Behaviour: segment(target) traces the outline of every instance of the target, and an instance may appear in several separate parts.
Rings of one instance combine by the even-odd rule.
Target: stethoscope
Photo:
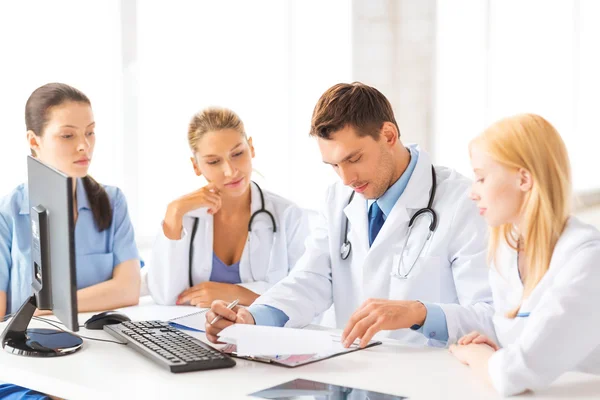
[[[260,214],[264,213],[270,217],[272,224],[274,238],[276,237],[277,227],[275,219],[272,213],[265,208],[265,204],[264,195],[262,190],[258,184],[253,181],[252,182],[257,188],[259,192],[261,201],[261,208],[253,213],[250,218],[248,225],[248,240],[250,240],[250,235],[252,228],[252,224],[255,217]],[[193,251],[194,251],[193,247],[194,240],[198,227],[199,219],[194,217],[194,223],[191,234],[189,254],[189,286],[192,287],[193,286],[192,273]],[[271,254],[274,246],[274,242],[271,248]]]
[[[396,271],[394,271],[393,275],[402,279],[406,279],[414,267],[424,248],[437,227],[437,215],[432,206],[435,196],[437,185],[436,177],[434,169],[432,165],[432,183],[428,205],[426,208],[419,209],[412,217],[409,222],[407,235],[404,243],[403,252],[406,247],[411,234],[412,229],[417,219],[422,216],[428,215],[431,219],[428,236],[418,252],[417,256],[411,265],[410,268],[406,274],[402,274],[403,256],[401,258]],[[345,221],[344,238],[340,250],[340,255],[343,260],[347,260],[351,252],[352,248],[351,242],[348,239],[348,229],[349,221],[346,216]],[[355,192],[353,191],[348,200],[348,205],[352,202]]]

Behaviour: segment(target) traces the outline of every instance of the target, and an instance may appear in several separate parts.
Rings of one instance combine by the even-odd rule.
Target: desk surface
[[[182,398],[186,397],[234,399],[245,398],[249,394],[293,379],[300,378],[406,396],[412,399],[495,399],[500,398],[493,389],[476,380],[474,374],[444,349],[406,347],[392,341],[386,341],[383,345],[293,369],[236,359],[237,365],[231,369],[173,374],[153,363],[133,350],[121,345],[85,340],[83,349],[72,355],[56,358],[38,359],[16,356],[0,349],[0,380],[17,384],[68,399],[143,398]],[[600,395],[600,377],[575,373],[565,375],[550,388],[526,397],[538,399],[597,399]],[[155,308],[143,304],[127,310],[127,314],[134,320],[152,320],[150,310]],[[79,334],[96,338],[114,339],[103,331],[89,331],[82,328]],[[44,322],[32,321],[32,327],[48,327]],[[92,314],[79,314],[81,324]],[[192,335],[204,339],[202,333]],[[0,329],[4,329],[7,323],[2,323]]]

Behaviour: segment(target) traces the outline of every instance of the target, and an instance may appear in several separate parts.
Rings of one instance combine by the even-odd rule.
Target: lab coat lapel
[[[427,207],[428,203],[432,180],[431,173],[431,162],[428,154],[422,151],[417,147],[419,154],[418,162],[404,191],[392,209],[390,214],[383,225],[373,244],[369,253],[377,252],[381,248],[388,250],[402,245],[408,230],[408,224],[412,215],[419,209]]]
[[[396,247],[396,244],[401,242],[406,233],[409,219],[408,211],[404,205],[399,201],[394,206],[389,216],[385,221],[381,229],[371,247],[369,253],[380,251],[380,248],[387,249],[391,247]]]
[[[206,208],[201,208],[193,210],[186,214],[190,219],[190,226],[186,227],[187,233],[191,238],[194,222],[197,217],[198,225],[193,243],[189,243],[194,249],[193,261],[194,265],[194,283],[209,281],[212,270],[213,238],[213,228],[214,220],[212,215],[208,214]]]
[[[265,268],[260,264],[268,261],[269,249],[263,247],[260,252],[261,244],[270,234],[272,237],[272,223],[270,218],[265,212],[258,213],[252,222],[251,230],[248,233],[248,239],[241,258],[240,265],[240,278],[242,282],[249,282],[260,278],[257,273]],[[258,187],[255,183],[251,183],[251,216],[261,209],[262,204],[260,194]],[[268,210],[274,210],[271,201],[264,193],[265,208]],[[256,271],[251,271],[252,267]]]
[[[413,209],[418,209],[427,207],[429,201],[431,186],[432,188],[432,166],[431,159],[428,153],[420,149],[420,146],[414,146],[419,153],[419,158],[416,166],[404,192],[399,200],[404,204],[406,208]]]
[[[361,194],[355,193],[353,200],[344,209],[344,213],[349,222],[348,231],[348,238],[352,247],[352,253],[359,252],[364,254],[369,250],[368,235],[368,220],[366,204],[366,200]],[[342,230],[346,227],[343,220],[342,225]]]
[[[400,254],[405,241],[411,216],[419,209],[427,206],[429,199],[429,191],[431,187],[431,163],[428,154],[419,150],[419,158],[407,186],[390,213],[366,256],[363,267],[364,294],[368,297],[386,297],[389,292],[390,275],[392,266],[391,261],[395,254]]]

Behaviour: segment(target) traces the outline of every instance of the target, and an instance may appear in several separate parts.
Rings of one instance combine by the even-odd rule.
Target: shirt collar
[[[22,191],[22,194],[19,213],[21,215],[29,215],[30,213],[29,206],[28,185],[24,183]]]
[[[76,189],[77,207],[79,212],[83,209],[85,209],[90,210],[91,208],[89,202],[88,196],[85,190],[85,188],[83,182],[81,178],[77,178],[76,182]]]
[[[406,169],[399,179],[391,186],[388,189],[381,197],[376,200],[371,199],[366,202],[368,211],[375,200],[386,218],[388,217],[396,203],[406,188],[418,161],[419,153],[414,147],[408,147],[411,158],[409,163]]]

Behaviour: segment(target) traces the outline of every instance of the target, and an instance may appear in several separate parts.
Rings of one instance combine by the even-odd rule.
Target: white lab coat
[[[489,361],[488,368],[493,385],[502,394],[506,396],[545,387],[565,372],[574,370],[600,374],[600,268],[600,231],[571,217],[554,250],[549,269],[527,299],[522,303],[519,313],[530,316],[511,319],[505,316],[508,311],[520,304],[523,291],[517,265],[517,253],[504,244],[500,247],[497,260],[490,270],[490,278],[496,310],[494,323],[501,350],[497,351]]]
[[[338,182],[329,188],[318,228],[313,230],[306,242],[308,249],[289,276],[280,282],[258,299],[254,304],[266,304],[281,310],[290,318],[285,326],[297,327],[305,325],[331,305],[335,304],[336,326],[343,329],[351,315],[367,298],[405,300],[416,300],[439,304],[446,315],[450,344],[471,330],[480,330],[493,335],[491,296],[486,261],[487,226],[468,197],[470,181],[453,170],[436,166],[437,190],[433,206],[438,216],[438,227],[407,280],[391,276],[392,265],[399,260],[411,216],[419,209],[427,206],[432,182],[430,156],[416,146],[420,156],[406,188],[389,215],[371,248],[368,242],[368,221],[366,199],[357,193],[348,205],[351,189]],[[429,218],[420,218],[413,228],[407,247],[407,259],[414,259],[429,231]],[[407,329],[381,333],[413,344],[425,344],[429,341],[420,333]],[[340,258],[340,247],[343,241],[345,215],[349,220],[349,239],[353,248],[350,257],[345,261]]]
[[[271,220],[267,214],[261,213],[254,218],[240,262],[240,270],[241,285],[256,293],[260,294],[286,276],[306,249],[304,243],[308,233],[308,216],[303,210],[290,201],[263,189],[266,210],[272,213],[276,221],[277,231],[274,235]],[[175,303],[180,293],[189,287],[189,261],[190,239],[195,217],[199,219],[198,227],[194,241],[194,249],[192,267],[192,277],[194,285],[209,280],[211,275],[213,254],[213,216],[207,213],[207,208],[200,208],[184,215],[181,239],[172,241],[166,237],[161,226],[153,250],[153,259],[148,268],[147,278],[149,291],[156,303],[170,305]],[[251,184],[251,213],[258,211],[261,206],[260,194],[255,184]]]

